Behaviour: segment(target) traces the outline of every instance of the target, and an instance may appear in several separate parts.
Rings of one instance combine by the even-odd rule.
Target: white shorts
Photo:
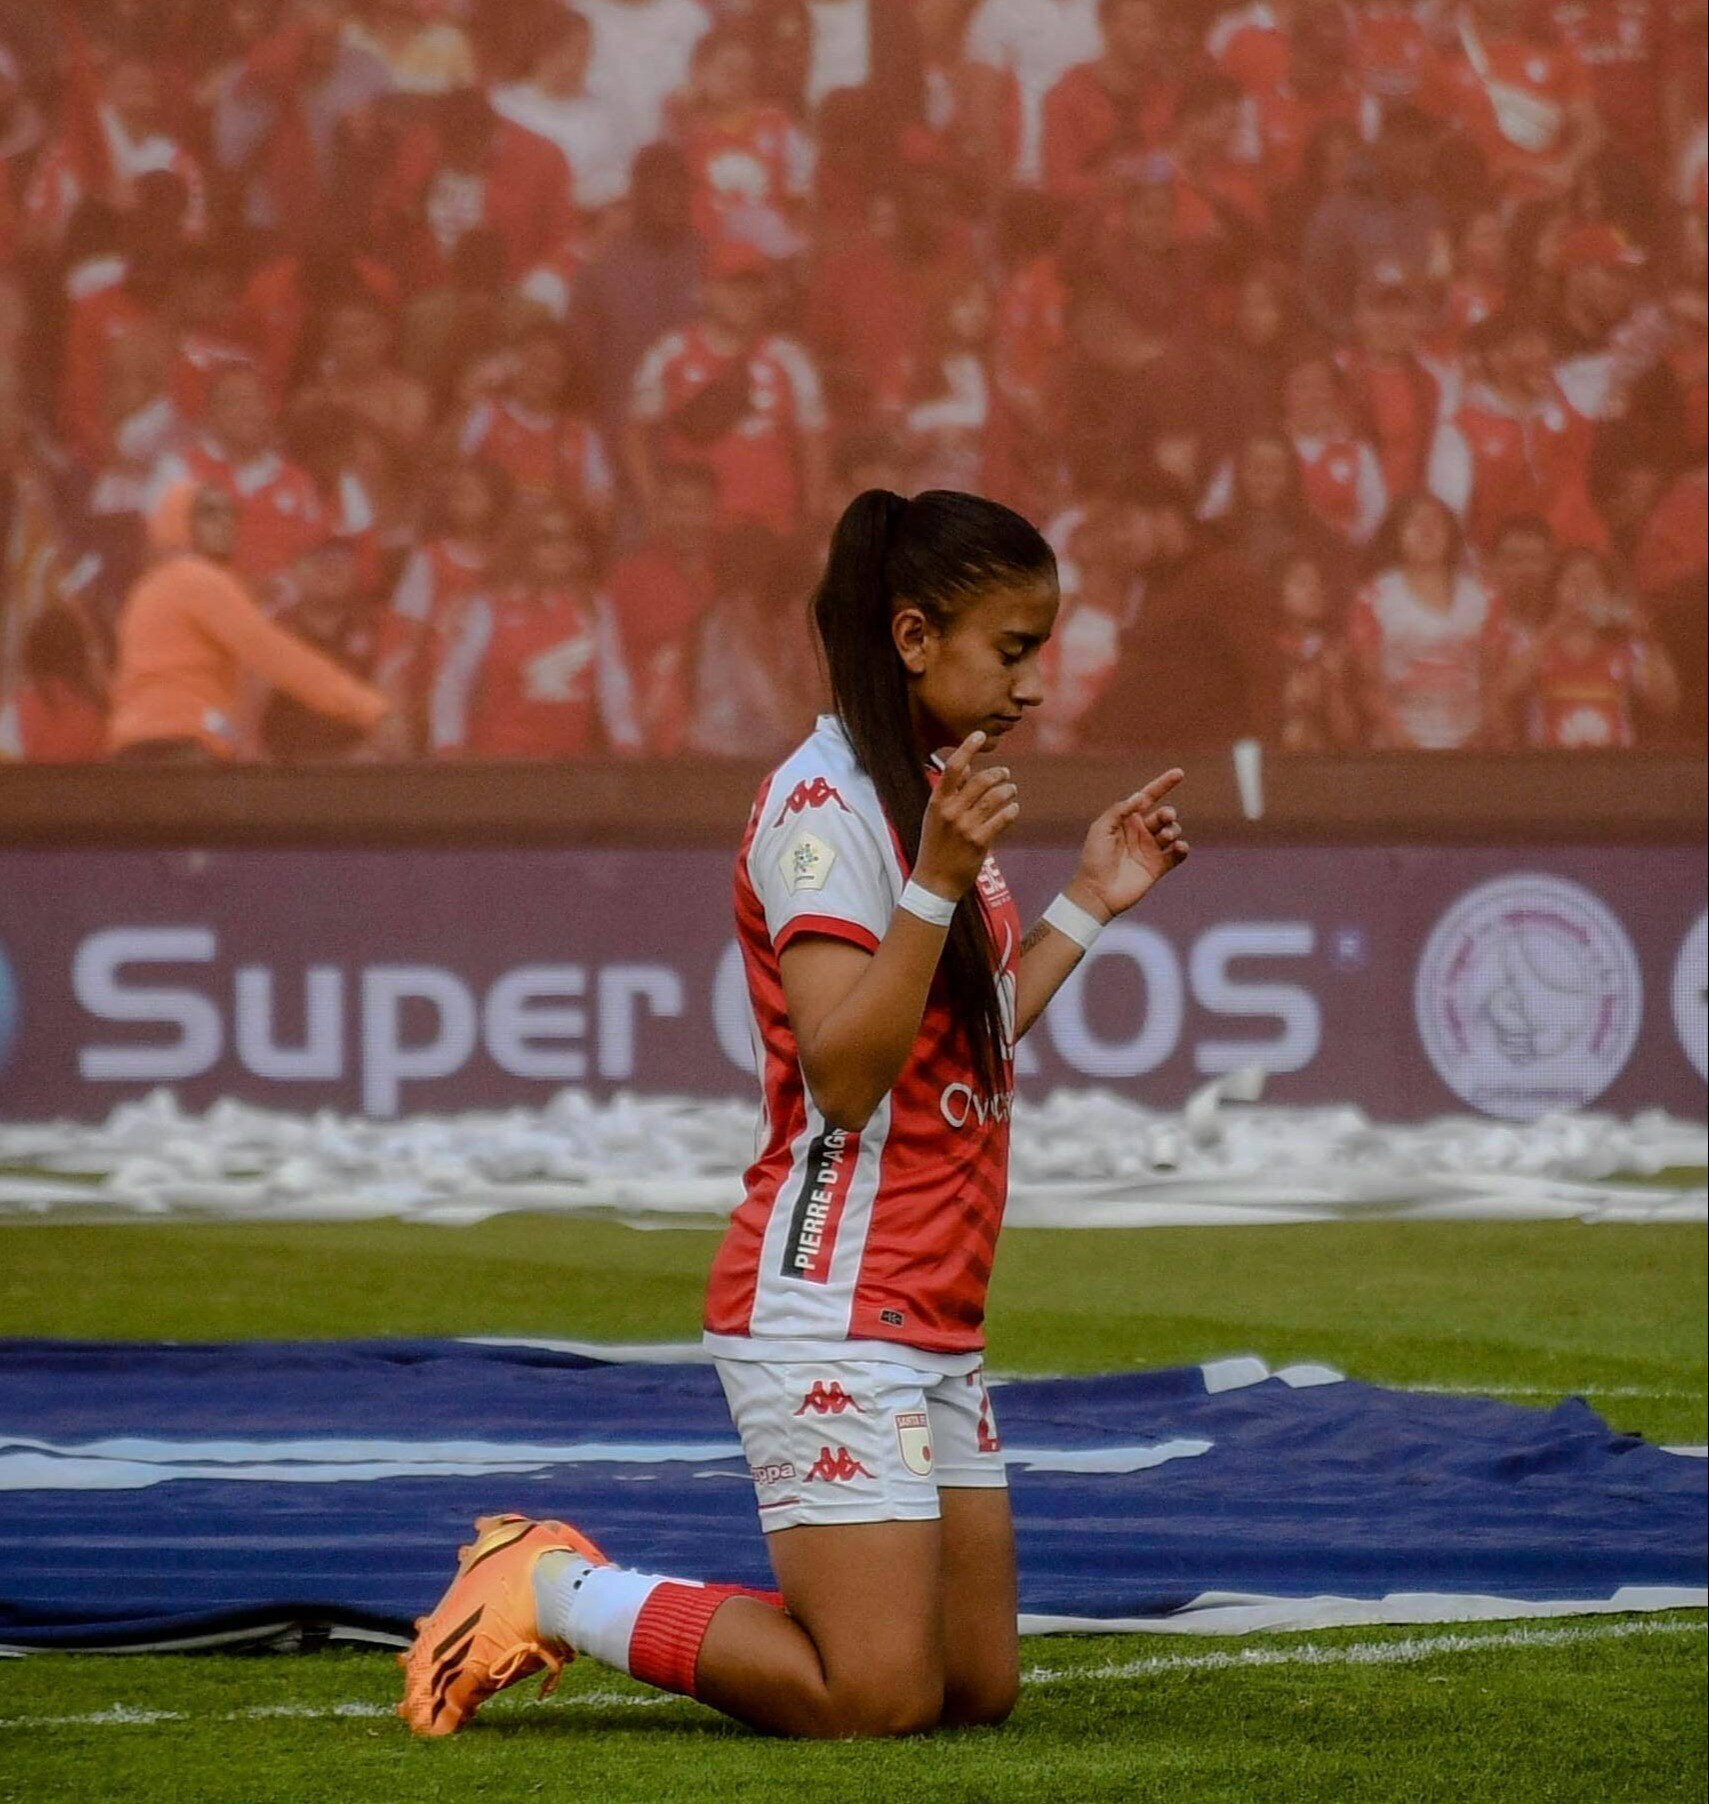
[[[1002,1448],[981,1368],[951,1377],[891,1361],[858,1360],[805,1363],[716,1359],[715,1364],[755,1483],[761,1527],[768,1532],[799,1525],[938,1519],[940,1488],[999,1488],[1007,1485]]]

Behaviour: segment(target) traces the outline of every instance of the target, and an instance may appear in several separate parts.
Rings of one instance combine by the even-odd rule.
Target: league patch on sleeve
[[[788,891],[793,894],[803,891],[819,891],[823,889],[836,859],[836,851],[814,834],[803,832],[797,836],[779,858],[779,868]]]

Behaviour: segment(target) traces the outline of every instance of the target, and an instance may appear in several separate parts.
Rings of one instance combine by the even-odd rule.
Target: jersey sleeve
[[[795,938],[812,933],[842,940],[874,952],[887,931],[894,908],[894,886],[882,851],[867,823],[850,809],[827,780],[820,777],[781,790],[776,786],[765,796],[748,855],[750,879],[763,906],[772,943],[780,951]]]

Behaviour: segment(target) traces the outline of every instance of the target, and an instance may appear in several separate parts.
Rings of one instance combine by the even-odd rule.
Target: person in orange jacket
[[[231,497],[216,485],[185,484],[165,495],[150,525],[162,556],[131,590],[119,614],[108,740],[110,756],[132,760],[194,762],[230,759],[241,749],[235,721],[245,680],[256,677],[315,711],[362,728],[373,751],[388,753],[402,748],[402,724],[385,694],[351,675],[266,616],[228,566],[236,543],[237,515]]]

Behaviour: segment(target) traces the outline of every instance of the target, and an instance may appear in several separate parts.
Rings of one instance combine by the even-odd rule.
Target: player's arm
[[[1136,905],[1159,879],[1188,857],[1189,849],[1175,808],[1163,800],[1184,777],[1183,771],[1175,767],[1104,811],[1089,829],[1076,873],[1063,893],[1065,898],[1100,926]],[[1043,919],[1023,939],[1017,980],[1016,1031],[1017,1039],[1033,1025],[1084,954],[1084,947],[1066,931]]]
[[[780,955],[780,973],[805,1079],[817,1107],[830,1125],[858,1131],[896,1083],[915,1043],[948,930],[899,905],[875,951],[813,933],[788,942]],[[957,902],[972,886],[993,845],[1018,814],[1014,785],[1004,767],[975,772],[971,767],[984,735],[975,733],[950,757],[926,812],[912,882],[947,902]]]

